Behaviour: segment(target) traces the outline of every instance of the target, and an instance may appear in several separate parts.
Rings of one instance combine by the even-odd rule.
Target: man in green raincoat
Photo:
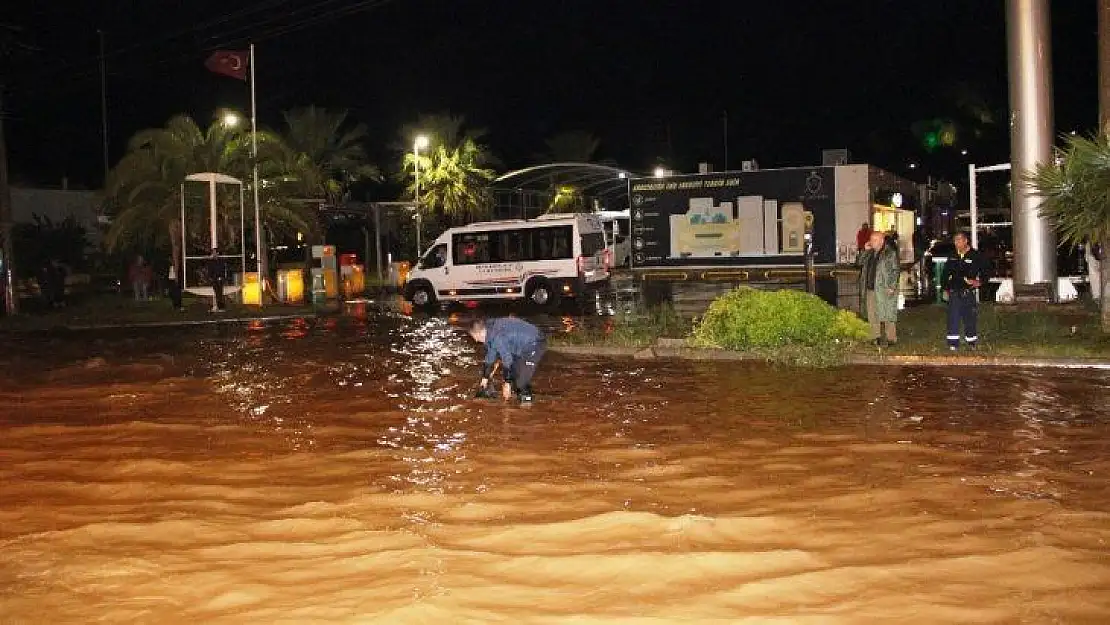
[[[896,326],[898,307],[898,291],[900,272],[897,247],[888,241],[882,232],[873,232],[858,260],[861,267],[860,285],[864,296],[866,316],[871,325],[871,336],[875,343],[881,345],[894,345],[897,340]]]

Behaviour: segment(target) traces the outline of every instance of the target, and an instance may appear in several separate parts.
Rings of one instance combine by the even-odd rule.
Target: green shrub
[[[834,308],[815,295],[793,290],[768,291],[742,287],[715,299],[693,330],[692,341],[697,346],[761,352],[787,347],[820,347],[846,345],[869,338],[868,325],[851,312]]]

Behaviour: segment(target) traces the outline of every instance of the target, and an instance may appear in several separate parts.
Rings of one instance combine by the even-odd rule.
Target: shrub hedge
[[[852,312],[834,308],[815,295],[793,290],[772,291],[741,287],[720,297],[713,302],[693,330],[692,341],[697,346],[742,350],[764,351],[776,348],[799,346],[815,348],[842,344],[846,345],[867,339],[869,335],[868,325]]]

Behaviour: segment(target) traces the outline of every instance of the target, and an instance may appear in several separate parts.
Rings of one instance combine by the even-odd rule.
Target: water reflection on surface
[[[789,623],[1103,623],[1110,610],[1110,526],[1108,377],[1101,373],[887,369],[804,372],[734,364],[551,358],[537,380],[538,403],[526,409],[470,400],[479,362],[473,348],[450,319],[368,314],[364,321],[307,321],[265,326],[22,340],[3,355],[0,406],[0,622],[257,623],[263,622],[504,623],[608,622]]]

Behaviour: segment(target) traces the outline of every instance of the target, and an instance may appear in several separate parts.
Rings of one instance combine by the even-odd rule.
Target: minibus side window
[[[425,257],[421,263],[423,269],[434,269],[446,265],[447,259],[447,244],[441,244],[434,247]]]
[[[453,235],[453,259],[455,265],[465,265],[484,264],[493,262],[490,235],[487,231],[478,233],[462,233]]]
[[[495,233],[495,239],[497,244],[495,251],[495,262],[516,262],[527,259],[526,248],[525,242],[527,238],[522,230],[506,230]]]
[[[560,260],[572,258],[572,226],[556,226],[533,229],[532,233],[531,259],[536,260]]]

